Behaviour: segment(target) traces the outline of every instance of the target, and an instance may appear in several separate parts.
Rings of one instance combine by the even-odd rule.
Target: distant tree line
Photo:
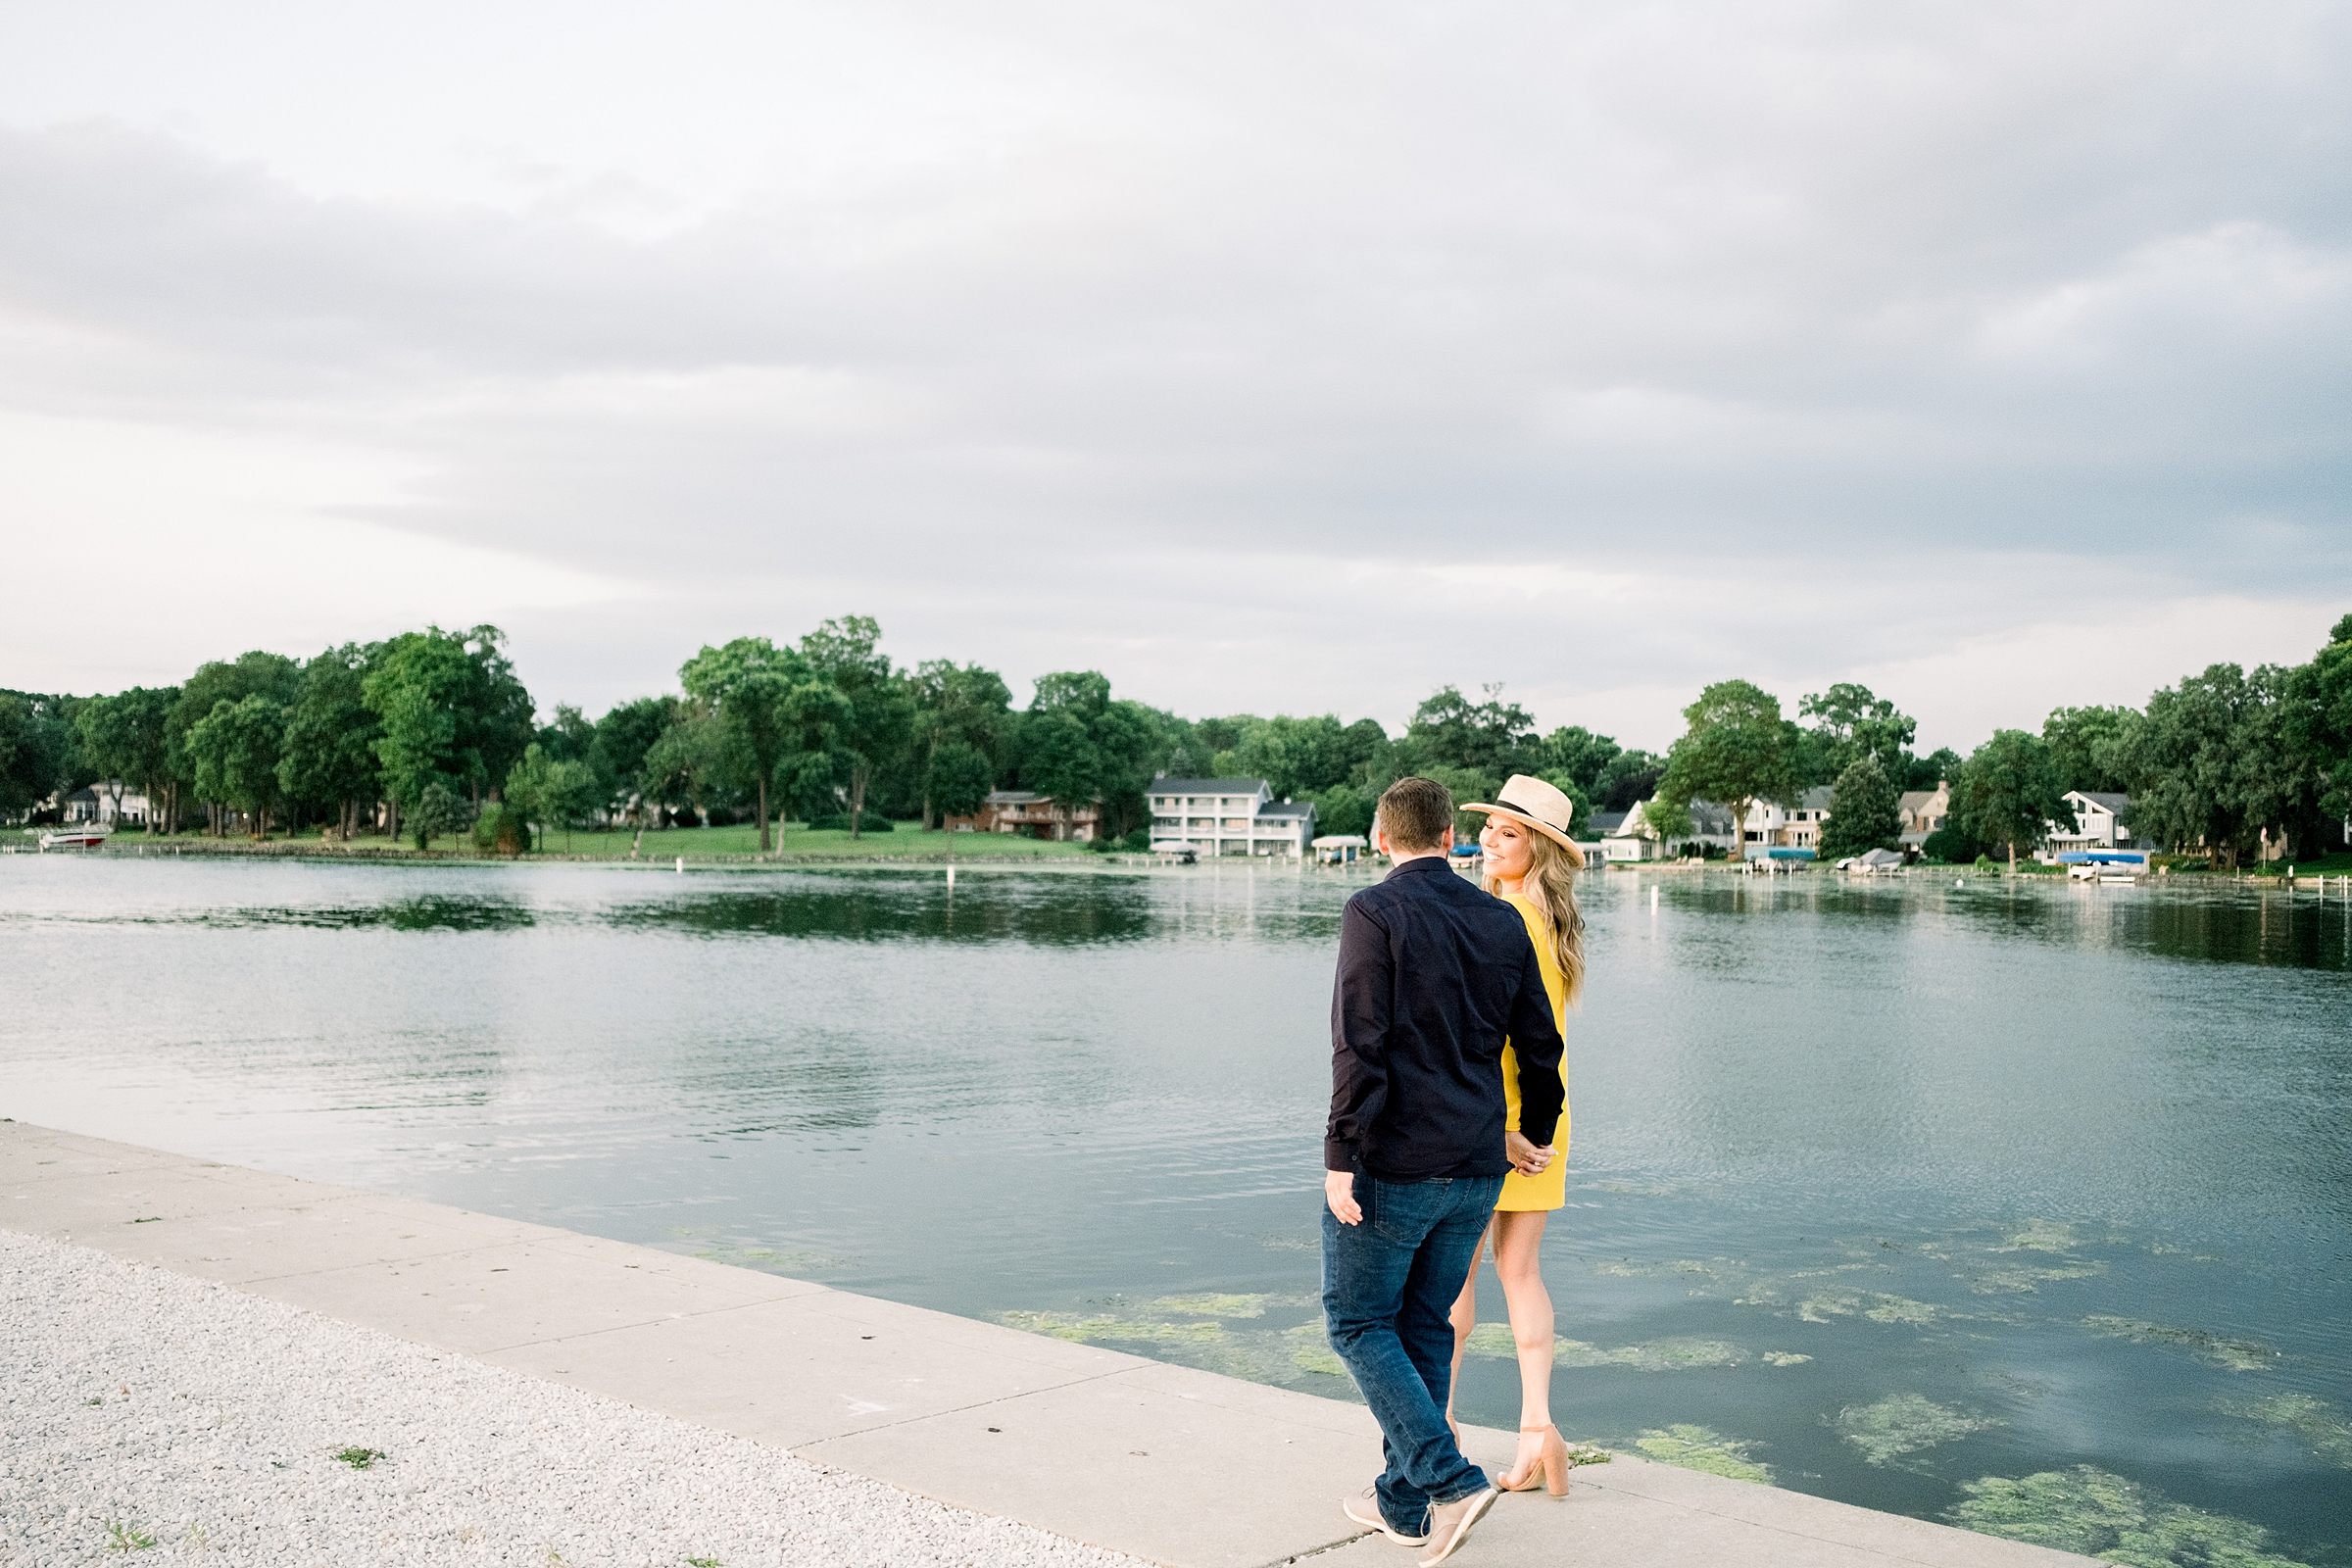
[[[1798,710],[1810,728],[1784,717],[1777,699],[1745,680],[1711,684],[1684,713],[1687,732],[1669,751],[1655,805],[1644,815],[1670,839],[1688,826],[1687,804],[1698,798],[1725,804],[1742,826],[1758,802],[1792,804],[1814,785],[1832,784],[1835,801],[1819,846],[1830,857],[1893,845],[1900,830],[1897,792],[1951,784],[1949,822],[1923,847],[1932,858],[1956,861],[1998,850],[2014,860],[2042,840],[2049,823],[2078,826],[2068,792],[2129,795],[2122,822],[2132,833],[2178,852],[2203,851],[2217,866],[2234,869],[2249,853],[2277,858],[2325,854],[2344,844],[2352,808],[2352,615],[2346,615],[2310,662],[2297,666],[2217,664],[2152,694],[2145,707],[2066,707],[2050,712],[2039,732],[1999,729],[1964,760],[1948,749],[1918,759],[1907,750],[1916,722],[1857,684],[1803,698]]]
[[[1193,719],[1119,697],[1098,670],[1042,675],[1022,707],[998,672],[942,659],[901,666],[882,651],[874,618],[831,618],[791,644],[753,636],[703,649],[678,670],[678,692],[620,704],[596,720],[565,704],[543,725],[495,626],[425,630],[299,659],[258,651],[200,666],[183,684],[82,698],[0,691],[0,816],[19,817],[84,785],[141,791],[150,804],[149,832],[390,831],[419,842],[469,833],[482,848],[525,848],[535,827],[759,823],[762,849],[781,819],[861,833],[971,814],[996,788],[1102,803],[1107,840],[1141,842],[1148,832],[1147,791],[1154,777],[1265,777],[1276,797],[1314,801],[1323,833],[1367,833],[1379,792],[1407,772],[1438,778],[1461,801],[1492,800],[1511,773],[1541,775],[1574,800],[1579,822],[1642,804],[1652,827],[1675,839],[1694,799],[1723,804],[1744,822],[1763,801],[1792,805],[1816,785],[1836,791],[1822,849],[1838,855],[1895,841],[1898,792],[1952,783],[1953,821],[1933,851],[1949,859],[2038,841],[2045,821],[2068,822],[2067,790],[2130,793],[2132,831],[2231,864],[2254,848],[2326,845],[2352,808],[2352,614],[2310,662],[2296,667],[2217,665],[2153,694],[2145,708],[2066,708],[2051,713],[2039,733],[2002,729],[1964,759],[1949,749],[1915,756],[1916,720],[1857,683],[1803,697],[1792,719],[1769,693],[1741,679],[1709,685],[1684,712],[1687,733],[1661,758],[1573,724],[1545,732],[1497,686],[1435,691],[1395,736],[1376,720],[1239,714]]]

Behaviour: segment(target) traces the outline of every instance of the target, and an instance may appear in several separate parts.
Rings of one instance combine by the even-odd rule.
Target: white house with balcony
[[[1147,793],[1152,815],[1151,834],[1153,848],[1180,843],[1191,843],[1200,856],[1273,856],[1304,858],[1314,835],[1315,808],[1311,802],[1275,801],[1265,779],[1183,779],[1161,776],[1153,779]]]
[[[2074,809],[2078,825],[2072,832],[2055,822],[2047,823],[2046,854],[2050,858],[2069,852],[2152,848],[2152,841],[2136,840],[2121,819],[2130,809],[2130,796],[2120,793],[2077,791],[2069,791],[2064,798]]]

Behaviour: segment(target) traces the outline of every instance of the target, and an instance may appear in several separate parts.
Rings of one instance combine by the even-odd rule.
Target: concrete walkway
[[[1354,1534],[1336,1504],[1378,1470],[1378,1433],[1364,1408],[659,1250],[9,1122],[0,1122],[0,1227],[74,1242],[752,1439],[915,1493],[1182,1568],[1254,1568],[1319,1552],[1330,1565],[1409,1563],[1398,1547]],[[1569,1499],[1507,1496],[1458,1559],[1465,1565],[1560,1561],[1659,1568],[1859,1568],[1902,1563],[1946,1568],[2052,1568],[2085,1559],[1796,1494],[1625,1457],[1578,1470]],[[1467,1446],[1482,1464],[1508,1459],[1511,1435],[1472,1428]]]

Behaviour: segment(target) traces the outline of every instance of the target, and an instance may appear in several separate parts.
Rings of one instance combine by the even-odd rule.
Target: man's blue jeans
[[[1484,1473],[1462,1455],[1446,1421],[1453,1346],[1450,1314],[1503,1185],[1503,1177],[1438,1178],[1411,1184],[1391,1184],[1358,1172],[1352,1190],[1364,1216],[1357,1226],[1342,1225],[1326,1204],[1323,1214],[1323,1298],[1330,1343],[1360,1388],[1383,1432],[1386,1469],[1376,1486],[1383,1514],[1403,1535],[1423,1534],[1428,1509],[1477,1494],[1489,1485]]]

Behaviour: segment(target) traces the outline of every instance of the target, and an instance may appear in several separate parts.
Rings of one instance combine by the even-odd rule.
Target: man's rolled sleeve
[[[1560,1072],[1565,1044],[1554,1018],[1538,960],[1530,945],[1512,1008],[1509,1037],[1518,1065],[1521,1108],[1520,1133],[1539,1147],[1551,1144],[1565,1101],[1565,1086]]]
[[[1394,984],[1394,963],[1387,930],[1352,899],[1344,911],[1333,1005],[1333,1092],[1326,1133],[1326,1169],[1360,1171],[1364,1136],[1386,1106],[1390,1085],[1386,1052]]]

